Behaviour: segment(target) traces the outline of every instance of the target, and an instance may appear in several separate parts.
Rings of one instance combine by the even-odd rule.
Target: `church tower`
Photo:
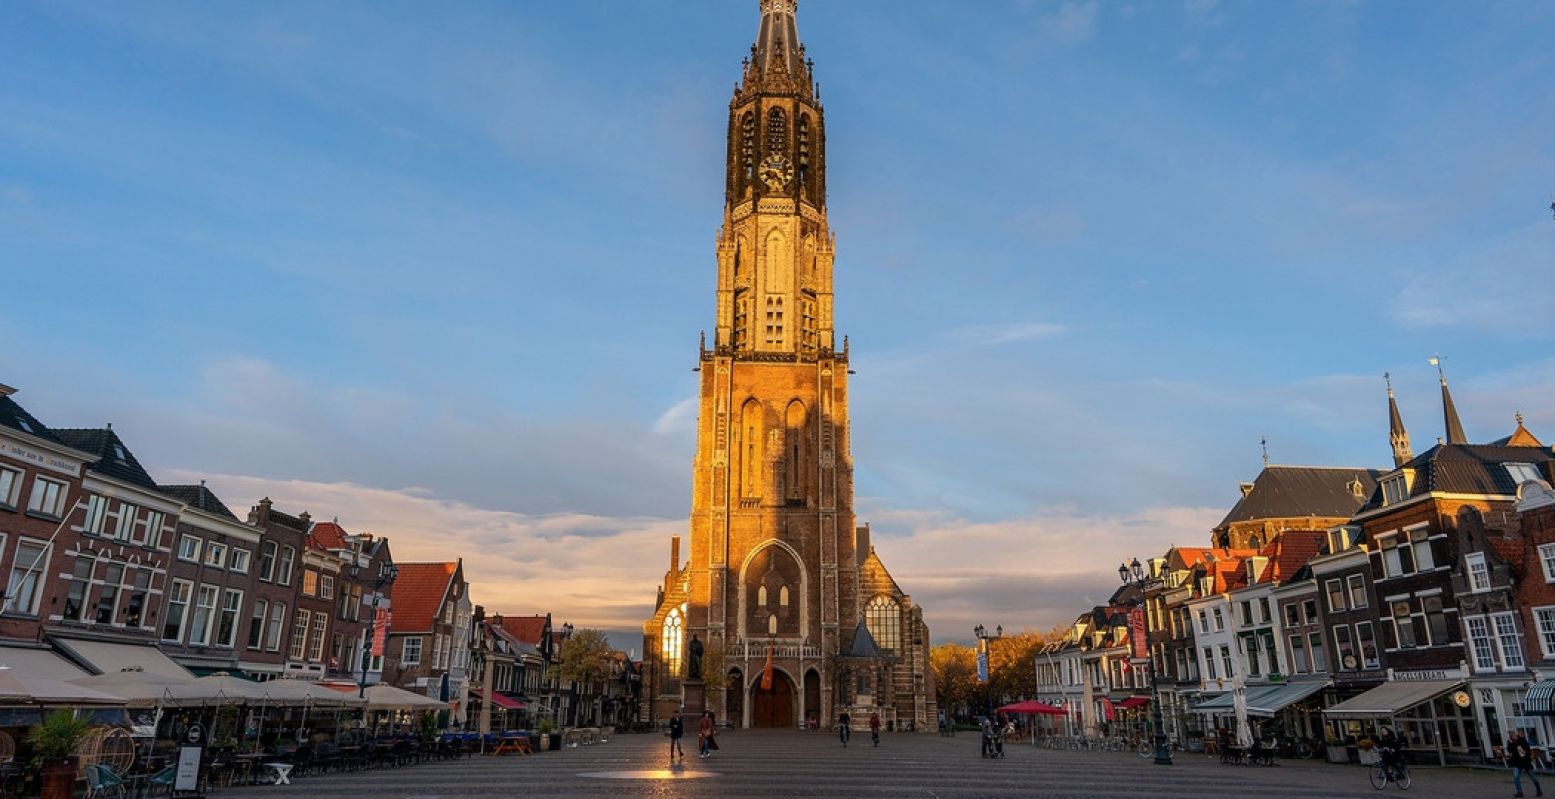
[[[738,726],[794,727],[805,721],[829,725],[840,702],[856,700],[853,674],[845,682],[835,663],[849,650],[866,615],[860,600],[860,575],[870,557],[867,534],[855,529],[847,395],[849,354],[834,332],[833,237],[827,221],[824,113],[796,21],[796,0],[761,0],[757,37],[729,103],[724,208],[717,241],[714,336],[700,350],[700,405],[686,564],[681,565],[677,539],[654,617],[645,624],[645,702],[648,718],[662,718],[682,703],[703,705]],[[899,647],[904,638],[927,644],[920,611],[891,582],[885,618]],[[903,713],[916,716],[933,703],[921,700],[927,664],[893,654],[905,672]],[[694,637],[706,652],[701,685],[689,673],[688,647]],[[895,687],[889,674],[865,688],[881,696]]]

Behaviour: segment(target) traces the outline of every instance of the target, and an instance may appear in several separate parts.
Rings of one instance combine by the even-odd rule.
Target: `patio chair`
[[[160,795],[171,796],[176,777],[176,766],[169,765],[152,775],[147,782],[147,795],[154,797]]]

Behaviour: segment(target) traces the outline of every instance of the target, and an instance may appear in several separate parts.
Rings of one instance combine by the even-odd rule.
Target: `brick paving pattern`
[[[667,769],[667,737],[621,734],[605,743],[530,756],[486,756],[400,768],[316,775],[296,779],[293,785],[222,789],[211,794],[219,799],[280,799],[284,797],[453,797],[476,796],[577,797],[862,797],[1190,797],[1194,799],[1245,797],[1408,797],[1416,799],[1512,796],[1509,773],[1484,770],[1416,768],[1411,790],[1372,790],[1363,767],[1284,759],[1273,768],[1226,766],[1206,755],[1178,753],[1178,765],[1166,768],[1129,753],[1054,751],[1011,744],[1002,760],[982,760],[976,734],[952,736],[884,734],[880,748],[869,747],[867,736],[856,736],[846,749],[830,734],[750,730],[724,733],[721,749],[712,759],[698,759],[693,738],[683,769]]]

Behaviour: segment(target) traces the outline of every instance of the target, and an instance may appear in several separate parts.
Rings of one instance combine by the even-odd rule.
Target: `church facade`
[[[825,115],[797,29],[795,0],[761,0],[758,35],[730,104],[724,213],[717,244],[716,314],[713,338],[700,348],[700,404],[688,546],[684,563],[676,536],[654,614],[644,625],[644,717],[659,721],[683,707],[712,709],[719,719],[744,727],[830,726],[844,710],[860,724],[872,713],[900,729],[933,729],[937,717],[923,613],[897,585],[870,546],[868,528],[855,525],[848,413],[849,345],[835,331],[833,283],[834,238],[827,221]],[[692,640],[698,644],[698,675],[690,674]]]

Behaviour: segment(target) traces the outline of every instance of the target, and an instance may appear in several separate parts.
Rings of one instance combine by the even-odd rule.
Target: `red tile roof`
[[[1261,555],[1269,559],[1268,563],[1256,581],[1281,583],[1287,580],[1316,555],[1326,541],[1326,532],[1321,530],[1288,530],[1281,533],[1261,551]]]
[[[543,637],[547,618],[544,614],[534,616],[501,616],[501,628],[523,643],[539,647]]]
[[[391,598],[393,610],[393,632],[398,633],[430,632],[448,593],[450,584],[458,568],[458,562],[440,563],[400,563],[392,588]]]
[[[320,522],[313,525],[309,534],[309,543],[317,545],[327,550],[339,550],[347,548],[346,540],[349,535],[337,522]]]

